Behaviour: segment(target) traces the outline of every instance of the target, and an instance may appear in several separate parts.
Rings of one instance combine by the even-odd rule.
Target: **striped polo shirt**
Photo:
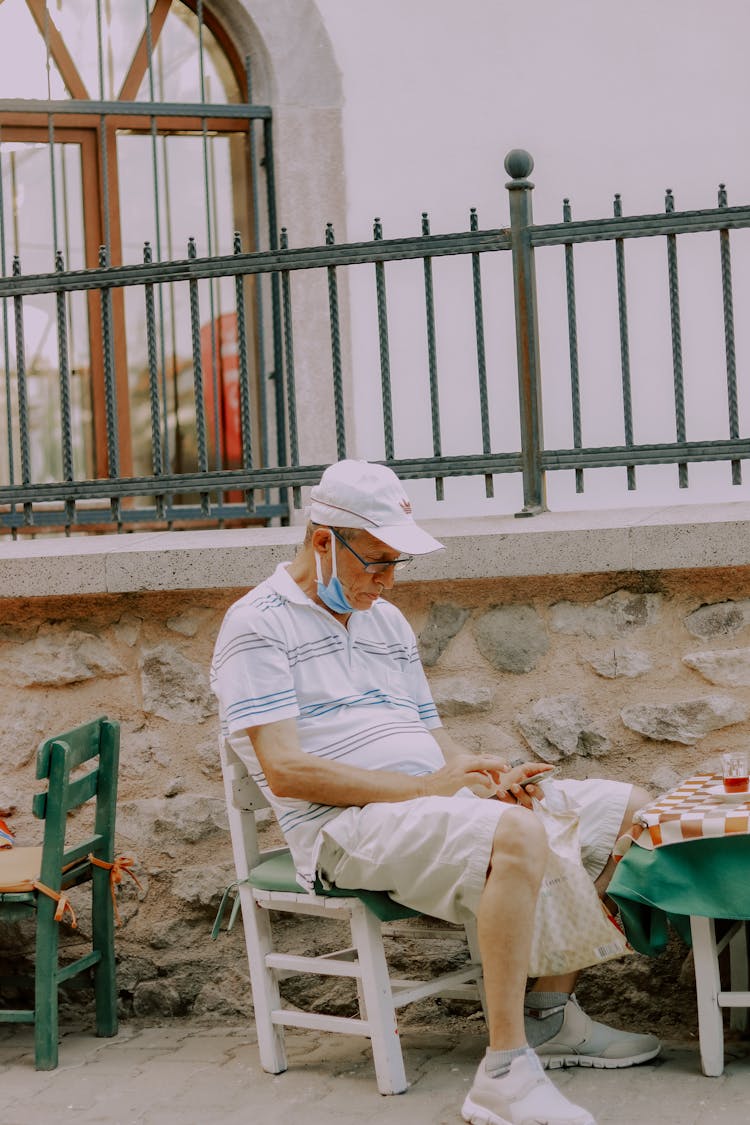
[[[303,751],[360,768],[398,771],[417,776],[432,772],[445,764],[441,750],[429,730],[441,726],[419,657],[414,633],[399,609],[379,598],[367,611],[353,611],[346,627],[310,599],[289,575],[286,563],[279,565],[273,575],[230,607],[218,635],[211,670],[211,682],[218,699],[222,735],[244,762],[274,810],[291,850],[301,883],[308,888],[313,884],[312,856],[317,835],[323,824],[340,814],[341,808],[273,795],[246,734],[247,728],[294,717]]]

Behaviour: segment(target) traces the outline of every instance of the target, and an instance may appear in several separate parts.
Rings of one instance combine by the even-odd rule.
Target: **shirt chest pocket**
[[[394,702],[402,702],[413,694],[408,662],[404,660],[397,661],[391,658],[368,661],[366,669],[361,670],[363,674],[360,680],[363,690]]]

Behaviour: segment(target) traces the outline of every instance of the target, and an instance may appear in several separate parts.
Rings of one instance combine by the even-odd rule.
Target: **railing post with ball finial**
[[[504,164],[506,172],[513,178],[506,184],[509,196],[515,307],[524,506],[517,516],[530,516],[546,510],[546,483],[542,464],[543,436],[540,362],[536,283],[533,247],[529,232],[533,222],[531,195],[534,185],[528,178],[534,167],[533,157],[523,149],[512,149],[506,156]]]

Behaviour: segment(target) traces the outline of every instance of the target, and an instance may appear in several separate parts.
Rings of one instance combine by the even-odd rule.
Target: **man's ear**
[[[312,546],[315,552],[325,556],[330,549],[330,545],[332,534],[328,528],[322,527],[318,527],[313,532],[311,539]]]

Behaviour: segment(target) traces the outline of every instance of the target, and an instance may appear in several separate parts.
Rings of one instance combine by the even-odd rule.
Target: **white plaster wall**
[[[729,0],[719,10],[707,0],[634,0],[626,5],[609,0],[527,0],[523,3],[494,0],[316,0],[341,71],[344,100],[343,120],[349,216],[352,237],[366,237],[368,220],[380,213],[390,235],[418,233],[419,211],[429,209],[437,230],[461,228],[470,205],[477,205],[486,226],[506,221],[502,160],[509,148],[526,147],[536,158],[536,218],[541,222],[558,220],[562,196],[571,196],[576,214],[591,217],[611,213],[612,193],[620,191],[630,212],[659,210],[667,185],[678,193],[678,207],[713,206],[718,181],[727,181],[733,202],[747,198],[750,187],[750,152],[744,143],[750,86],[746,55],[750,10],[743,0]]]
[[[318,245],[324,241],[326,221],[333,222],[339,241],[345,241],[346,223],[345,197],[347,180],[341,125],[342,88],[340,71],[324,22],[313,0],[216,0],[214,7],[242,57],[249,55],[253,74],[253,100],[258,104],[271,104],[273,111],[273,137],[278,227],[287,226],[290,246]],[[293,315],[298,344],[295,357],[297,410],[300,421],[300,460],[304,463],[323,463],[335,459],[329,325],[326,278],[304,274],[293,278]],[[270,328],[270,291],[264,288],[268,319],[266,334],[266,370],[273,368],[272,339]],[[343,352],[348,357],[347,294],[344,282],[341,293]],[[347,359],[344,373],[346,402],[351,428],[353,395],[349,381],[352,365]]]

